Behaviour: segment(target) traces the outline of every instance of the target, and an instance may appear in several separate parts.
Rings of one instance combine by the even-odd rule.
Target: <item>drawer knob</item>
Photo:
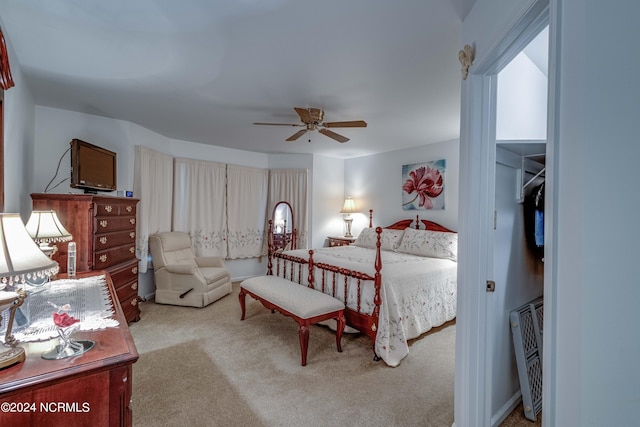
[[[135,232],[130,232],[129,235],[131,239],[134,239],[135,237]]]
[[[138,298],[133,298],[131,301],[131,305],[134,306],[136,306],[138,302],[137,299]]]
[[[137,274],[138,270],[138,267],[136,266],[134,267],[133,267],[131,271],[132,271],[133,274]]]
[[[137,290],[138,286],[137,282],[135,282],[131,285],[131,289],[133,290]]]
[[[135,218],[132,218],[128,221],[133,225],[135,224]]]
[[[106,262],[108,257],[106,256],[108,255],[104,254],[99,257],[100,261],[104,263],[105,262]]]
[[[132,206],[127,206],[126,209],[127,212],[131,212],[133,210]]]
[[[104,244],[102,245],[106,244],[108,239],[106,238],[108,237],[101,237],[99,240],[101,244]]]
[[[135,253],[135,247],[131,247],[129,250],[131,254]]]
[[[100,222],[100,226],[104,228],[106,228],[108,224],[108,221],[106,220],[101,220]]]
[[[110,212],[108,213],[112,212],[112,206],[110,205],[106,205],[104,208],[106,212]]]

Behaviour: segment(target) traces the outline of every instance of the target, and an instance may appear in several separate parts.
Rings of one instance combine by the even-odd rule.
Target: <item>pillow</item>
[[[404,232],[404,230],[383,229],[381,236],[381,250],[396,250],[402,239]],[[375,228],[364,228],[354,243],[354,245],[365,248],[376,249],[377,235]]]
[[[399,252],[428,257],[443,258],[457,261],[457,233],[449,232],[443,232],[427,230],[419,230],[408,228],[405,231],[401,242],[397,250]]]

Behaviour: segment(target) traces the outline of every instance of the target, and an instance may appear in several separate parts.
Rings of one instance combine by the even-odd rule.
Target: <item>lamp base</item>
[[[352,218],[345,218],[344,221],[346,224],[346,232],[344,236],[345,237],[349,238],[353,237],[351,233],[351,227],[353,220]]]
[[[94,342],[90,340],[69,340],[69,345],[59,344],[42,354],[42,358],[48,360],[56,360],[76,356],[88,351],[94,347]]]
[[[0,354],[0,369],[6,368],[15,364],[23,362],[25,359],[25,352],[23,348],[19,347],[15,347],[1,353]]]

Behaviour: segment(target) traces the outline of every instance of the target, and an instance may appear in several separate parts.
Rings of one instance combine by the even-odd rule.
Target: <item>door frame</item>
[[[491,337],[487,325],[493,324],[490,295],[486,291],[486,281],[492,279],[493,269],[493,216],[495,201],[495,169],[496,145],[495,141],[497,73],[509,63],[550,21],[549,0],[537,0],[516,20],[484,58],[480,58],[471,68],[467,79],[462,85],[460,144],[460,184],[458,225],[459,237],[458,292],[456,344],[454,426],[491,426],[491,357],[493,349],[489,345]],[[549,89],[549,104],[547,128],[552,129],[552,95]],[[552,87],[552,60],[549,64],[550,88]],[[543,405],[551,398],[550,393],[544,393]],[[550,47],[553,43],[553,30],[550,25]],[[547,156],[552,147],[547,138]],[[545,315],[545,326],[553,320]],[[550,350],[549,345],[542,347],[546,352]]]

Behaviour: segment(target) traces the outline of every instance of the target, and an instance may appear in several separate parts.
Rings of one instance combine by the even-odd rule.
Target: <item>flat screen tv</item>
[[[86,193],[95,193],[98,191],[115,191],[117,188],[116,176],[117,178],[117,170],[116,153],[78,139],[74,139],[70,142],[71,148],[71,187],[76,188],[84,189]]]

